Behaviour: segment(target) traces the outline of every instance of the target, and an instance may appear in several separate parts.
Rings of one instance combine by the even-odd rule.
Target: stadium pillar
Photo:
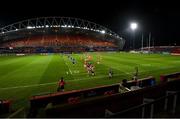
[[[151,41],[151,31],[149,34],[149,53],[150,51],[150,47],[151,43],[150,45]]]
[[[143,51],[143,33],[142,36],[142,46],[141,51]]]
[[[135,32],[133,30],[133,51],[135,48]]]

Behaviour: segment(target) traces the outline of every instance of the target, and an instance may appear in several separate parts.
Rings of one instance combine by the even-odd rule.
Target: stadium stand
[[[113,84],[115,85],[106,86],[102,86],[94,88],[81,90],[75,90],[67,92],[59,92],[46,95],[35,96],[31,97],[30,102],[31,109],[30,110],[34,111],[39,109],[40,108],[47,106],[48,103],[52,103],[54,105],[66,103],[73,104],[78,103],[80,100],[92,97],[100,96],[105,95],[111,95],[119,92],[119,84]]]
[[[63,36],[55,36],[51,35],[53,36],[38,36],[25,39],[20,39],[12,41],[7,42],[3,44],[2,43],[2,47],[39,47],[56,46],[83,46],[92,47],[90,46],[99,47],[97,46],[106,47],[115,47],[115,44],[111,43],[113,42],[105,41],[105,42],[95,39],[82,36],[67,36],[69,35]]]
[[[76,90],[65,92],[59,92],[51,94],[46,95],[34,96],[30,99],[32,109],[33,108],[37,108],[46,106],[49,102],[51,102],[55,104],[62,103],[60,104],[65,103],[67,103],[69,98],[73,97],[86,98],[97,96],[112,94],[120,92],[119,91],[119,84],[113,84],[115,85],[103,86],[102,86],[94,88],[87,89],[81,90]]]
[[[180,46],[154,46],[152,47],[145,47],[142,49],[140,50],[143,50],[145,52],[146,51],[156,53],[162,53],[174,55],[179,55],[180,53]]]
[[[102,86],[94,88],[82,90],[78,90],[67,92],[59,92],[51,94],[46,95],[34,96],[30,99],[30,103],[31,109],[30,108],[31,116],[33,117],[37,114],[39,109],[45,108],[46,106],[50,104],[53,106],[61,105],[59,106],[66,105],[76,105],[85,101],[85,102],[87,101],[95,98],[96,99],[100,97],[108,96],[116,94],[120,92],[119,90],[121,85],[119,84],[113,84],[115,85],[103,86]],[[141,84],[141,87],[147,87],[152,86],[151,80],[155,81],[154,77],[150,77],[152,76],[146,78],[142,79],[139,79],[138,82],[140,83],[138,83],[134,81],[128,81],[127,83],[127,87],[134,86],[134,85],[136,86]],[[138,104],[140,104],[141,101],[139,102],[139,98],[136,97],[136,98],[134,98],[134,102],[135,100],[139,103]],[[130,91],[129,89],[128,91]],[[130,106],[132,106],[131,104]],[[123,107],[122,105],[121,107]],[[91,97],[93,98],[90,98]],[[134,107],[134,104],[133,105]]]
[[[24,20],[23,21],[14,23],[5,27],[1,28],[0,47],[0,53],[40,53],[73,52],[96,51],[113,51],[122,50],[125,43],[125,39],[124,39],[117,34],[113,32],[107,28],[104,27],[95,23],[85,20],[76,18],[66,17],[42,17],[40,18],[36,18]],[[17,29],[12,29],[12,28],[16,28]],[[56,21],[56,25],[54,21]]]
[[[176,48],[172,50],[171,54],[174,55],[180,55],[180,48]]]
[[[70,52],[74,51],[79,52],[89,51],[89,49],[92,49],[96,51],[102,51],[110,49],[114,50],[118,48],[117,47],[112,41],[107,41],[99,40],[92,38],[84,36],[80,36],[76,35],[77,36],[63,35],[48,35],[46,36],[36,36],[23,39],[19,39],[2,43],[1,48],[11,48],[11,51],[14,51],[15,53],[19,52],[24,53],[33,53],[52,52],[64,52],[62,51]]]
[[[127,82],[125,85],[126,85],[126,87],[130,89],[132,86],[137,86],[141,87],[141,88],[155,85],[156,81],[155,83],[155,78],[151,76],[141,79],[128,81]]]
[[[180,72],[176,72],[176,73],[167,74],[165,75],[161,75],[160,78],[161,82],[166,82],[170,80],[177,79],[179,79],[180,77]]]
[[[105,110],[109,110],[112,114],[113,115],[109,117],[141,117],[142,115],[142,108],[136,110],[130,111],[132,112],[122,114],[123,111],[129,109],[133,107],[140,106],[145,98],[156,100],[157,100],[155,105],[154,103],[154,114],[156,114],[164,110],[164,100],[158,100],[161,98],[165,96],[167,91],[178,91],[180,90],[179,86],[180,82],[180,80],[174,80],[169,82],[156,85],[138,90],[128,92],[121,94],[116,94],[109,96],[107,96],[90,100],[83,101],[73,105],[69,104],[63,105],[59,105],[48,107],[45,109],[47,118],[48,117],[97,117],[105,117]],[[146,115],[143,117],[148,117],[148,113],[143,113]],[[168,104],[168,106],[172,106],[172,102],[171,104]],[[148,112],[147,109],[146,112]],[[120,112],[122,113],[118,113],[119,112]]]

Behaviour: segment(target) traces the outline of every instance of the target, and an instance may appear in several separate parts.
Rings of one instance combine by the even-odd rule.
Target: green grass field
[[[0,99],[11,99],[15,107],[20,107],[28,104],[28,99],[34,95],[47,93],[56,92],[57,88],[57,83],[59,79],[63,76],[67,84],[65,86],[65,91],[69,90],[89,88],[102,85],[106,85],[121,82],[122,79],[126,79],[131,80],[132,77],[135,70],[134,67],[138,65],[139,71],[139,78],[150,76],[155,76],[158,82],[160,74],[166,74],[180,71],[180,57],[178,56],[163,55],[155,54],[142,54],[118,53],[113,53],[103,52],[99,53],[95,52],[93,53],[87,53],[92,56],[92,61],[95,66],[95,76],[89,76],[86,71],[84,67],[84,60],[85,54],[71,54],[76,59],[77,63],[73,65],[66,55],[58,54],[53,54],[45,56],[41,55],[17,56],[0,56]],[[110,67],[112,68],[114,73],[114,77],[110,80],[108,78],[108,71]],[[100,56],[101,58],[100,64],[96,64]]]

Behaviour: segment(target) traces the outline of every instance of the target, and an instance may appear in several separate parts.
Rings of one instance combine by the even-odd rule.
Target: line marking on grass
[[[39,86],[52,85],[57,84],[57,82],[52,82],[50,83],[37,84],[31,85],[22,86],[10,87],[4,88],[0,88],[0,90],[7,90],[21,88],[35,87]],[[109,77],[105,75],[101,76],[103,75],[99,76],[93,77],[93,79],[92,78],[92,77],[78,79],[70,80],[66,81],[70,83],[71,82],[85,80],[91,80],[97,79],[100,78],[104,78]],[[170,66],[167,68],[168,67],[164,68],[156,68],[155,70],[141,71],[138,73],[142,73],[156,71],[162,69],[170,69],[175,67]],[[121,76],[126,74],[115,74],[112,76]],[[134,72],[125,72],[131,74]]]
[[[68,67],[69,71],[71,74],[72,76],[72,72],[67,63],[67,61],[66,63],[63,56],[62,58],[66,66]]]
[[[4,88],[0,88],[0,90],[6,90],[13,89],[22,88],[35,87],[39,86],[52,85],[57,84],[57,82],[53,82],[49,83],[38,84],[30,85],[22,86],[10,87]],[[92,78],[92,77],[78,79],[72,80],[67,81],[67,82],[71,82],[85,80],[91,80],[100,78],[105,78],[109,76],[95,76],[97,77],[93,77],[93,79]],[[116,76],[120,76],[125,74],[115,74],[117,75],[113,75]]]
[[[12,89],[21,88],[34,87],[38,86],[49,85],[57,83],[58,82],[53,82],[51,83],[38,84],[30,85],[22,86],[10,87],[4,88],[0,88],[0,90]]]
[[[72,74],[72,72],[67,63],[65,61],[65,63],[68,68],[70,73]]]

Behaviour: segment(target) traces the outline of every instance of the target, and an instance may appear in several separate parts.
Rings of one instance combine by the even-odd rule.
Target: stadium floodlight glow
[[[29,26],[25,27],[28,29],[32,29],[36,27]]]
[[[138,26],[137,23],[133,22],[130,24],[130,27],[134,32],[135,28],[136,30]]]
[[[36,26],[36,28],[40,28],[40,26]]]
[[[102,30],[101,33],[104,34],[105,34],[105,30]]]

